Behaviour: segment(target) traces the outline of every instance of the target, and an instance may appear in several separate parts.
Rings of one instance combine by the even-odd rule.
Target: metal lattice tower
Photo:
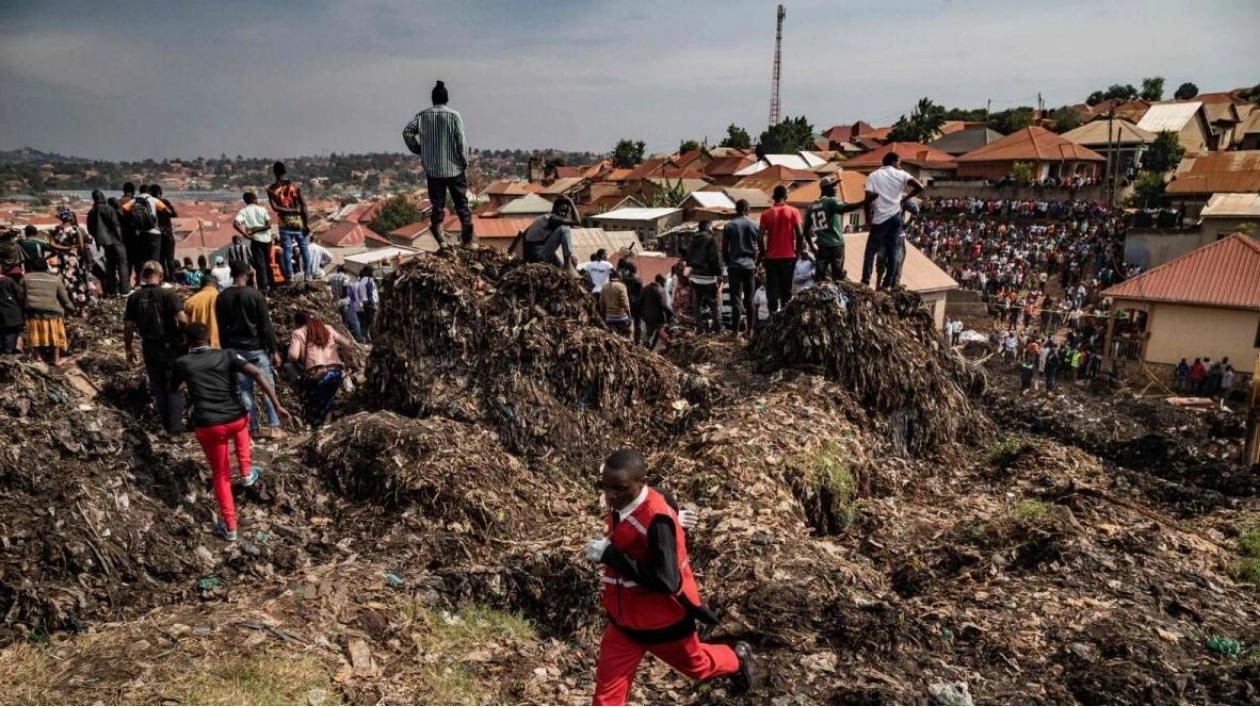
[[[769,126],[776,125],[780,119],[780,84],[781,62],[781,49],[783,21],[786,15],[784,6],[780,3],[777,10],[777,17],[776,40],[773,65],[772,88],[769,111]]]

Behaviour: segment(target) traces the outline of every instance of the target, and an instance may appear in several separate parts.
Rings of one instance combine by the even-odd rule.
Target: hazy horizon
[[[288,0],[261,5],[243,0],[184,4],[126,0],[85,6],[65,0],[19,0],[0,7],[0,78],[7,100],[0,104],[1,149],[31,148],[92,159],[123,160],[233,156],[261,157],[404,151],[400,131],[415,112],[427,106],[435,79],[448,83],[452,106],[464,115],[471,144],[477,148],[609,152],[620,137],[645,140],[649,152],[670,152],[684,138],[720,140],[732,121],[756,136],[767,124],[776,1],[735,0],[717,5],[560,0],[532,3]],[[1238,0],[1031,4],[981,0],[890,1],[875,9],[819,0],[789,0],[784,28],[782,116],[805,115],[818,129],[858,120],[889,125],[924,95],[950,108],[1034,106],[1039,92],[1048,108],[1082,101],[1092,90],[1162,74],[1167,98],[1185,80],[1207,93],[1256,84],[1250,29],[1260,25],[1260,3]]]

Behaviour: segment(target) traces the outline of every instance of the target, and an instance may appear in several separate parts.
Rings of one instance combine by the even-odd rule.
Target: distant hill
[[[0,165],[33,162],[59,164],[66,164],[92,162],[89,159],[44,152],[30,147],[25,147],[18,149],[0,151]]]

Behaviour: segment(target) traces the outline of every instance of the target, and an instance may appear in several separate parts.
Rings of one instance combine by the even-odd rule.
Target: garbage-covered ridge
[[[640,703],[1255,703],[1260,700],[1260,611],[1256,591],[1260,542],[1257,475],[1230,461],[1237,418],[1068,386],[1054,395],[1021,394],[1010,373],[989,371],[945,346],[914,295],[840,282],[803,291],[754,340],[679,335],[665,355],[634,346],[596,322],[584,289],[555,267],[520,264],[489,248],[453,249],[411,260],[384,282],[374,341],[362,384],[324,429],[254,446],[266,476],[257,487],[237,490],[242,540],[230,545],[217,538],[207,465],[195,441],[158,441],[142,373],[123,361],[120,305],[106,301],[70,323],[74,365],[60,368],[0,358],[0,670],[21,687],[4,701],[194,702],[207,681],[278,686],[278,702],[589,702],[602,619],[598,572],[581,558],[582,542],[602,532],[596,470],[612,447],[635,446],[649,456],[653,483],[701,510],[689,553],[703,595],[722,620],[709,638],[753,643],[766,670],[766,683],[751,695],[735,695],[725,683],[694,684],[649,658],[630,697]],[[272,309],[282,334],[302,307],[339,317],[315,284],[273,295]]]

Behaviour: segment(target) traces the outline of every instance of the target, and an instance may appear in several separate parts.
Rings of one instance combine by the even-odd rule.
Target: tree
[[[1156,102],[1162,100],[1165,81],[1164,77],[1160,76],[1155,76],[1142,79],[1142,86],[1140,96],[1144,101]]]
[[[903,115],[894,125],[889,134],[889,142],[911,142],[924,143],[934,139],[937,135],[941,126],[945,121],[945,109],[924,96],[916,105],[908,119]]]
[[[1143,170],[1139,174],[1134,184],[1134,191],[1131,201],[1132,205],[1145,207],[1158,206],[1163,202],[1165,183],[1163,175],[1153,171]]]
[[[566,162],[565,158],[561,156],[562,157],[550,157],[545,160],[544,167],[544,177],[550,177],[556,174],[558,167],[565,166]]]
[[[1107,98],[1102,90],[1096,90],[1090,94],[1085,101],[1087,105],[1093,107],[1103,102]]]
[[[1164,131],[1159,133],[1142,157],[1142,169],[1162,175],[1176,168],[1185,153],[1185,148],[1181,145],[1177,133],[1170,131]]]
[[[686,139],[681,141],[678,150],[679,154],[701,149],[700,148],[701,146],[699,142],[693,139]]]
[[[1034,109],[1027,106],[1020,106],[995,113],[990,116],[988,126],[992,129],[1005,135],[1010,134],[1031,126],[1034,121]]]
[[[1198,86],[1191,82],[1185,82],[1176,89],[1174,96],[1177,100],[1188,100],[1193,98],[1198,95],[1199,91]]]
[[[643,161],[646,144],[642,141],[636,141],[628,139],[620,139],[613,152],[613,163],[616,168],[622,168],[626,169],[633,168]]]
[[[1105,99],[1113,99],[1123,101],[1128,101],[1136,99],[1139,95],[1139,91],[1132,84],[1113,84],[1108,88],[1104,94]]]
[[[775,125],[771,126],[760,135],[757,151],[759,155],[772,154],[785,154],[814,149],[814,129],[804,116],[794,118],[787,118]]]
[[[727,133],[727,137],[721,141],[720,146],[728,148],[747,149],[751,148],[751,138],[747,130],[732,123],[728,126]]]
[[[1026,162],[1021,162],[1017,161],[1012,164],[1012,175],[1018,185],[1024,185],[1030,183],[1033,179],[1034,173],[1033,164]]]
[[[370,229],[380,234],[386,234],[403,226],[420,221],[423,217],[423,212],[403,195],[398,195],[385,201],[377,215],[376,219],[369,224]]]
[[[1054,120],[1053,129],[1055,133],[1062,134],[1074,129],[1082,124],[1083,120],[1082,114],[1075,108],[1071,106],[1063,106],[1050,112]]]
[[[987,110],[984,108],[964,109],[956,108],[952,108],[945,111],[943,115],[944,120],[951,121],[979,122],[985,120],[987,116]]]

